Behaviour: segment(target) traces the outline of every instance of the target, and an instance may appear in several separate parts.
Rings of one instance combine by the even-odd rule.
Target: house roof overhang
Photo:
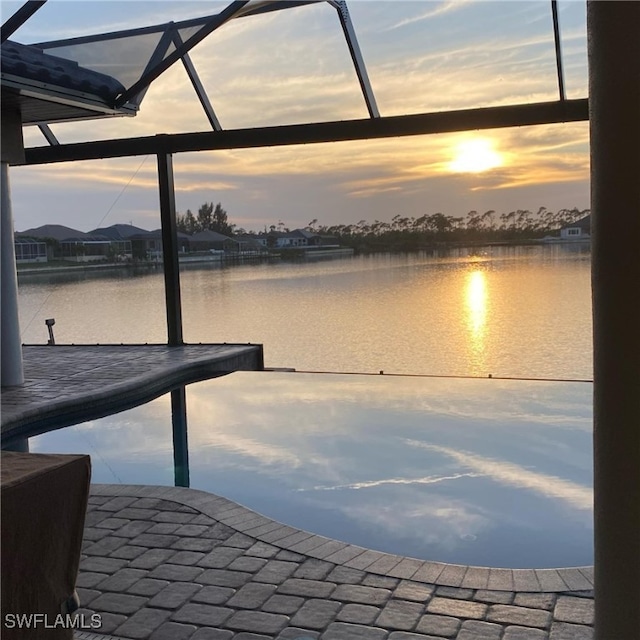
[[[121,84],[109,76],[84,68],[69,60],[48,54],[34,45],[24,45],[7,40],[2,45],[1,103],[3,111],[11,110],[20,113],[21,124],[48,124],[54,122],[69,121],[136,114],[138,108],[127,103],[118,109],[113,106],[114,97],[124,90]]]

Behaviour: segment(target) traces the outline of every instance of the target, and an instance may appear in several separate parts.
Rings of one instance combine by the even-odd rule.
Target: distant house
[[[47,255],[49,260],[56,258],[61,258],[59,243],[66,238],[82,236],[83,232],[63,225],[53,224],[48,224],[14,233],[16,238],[25,238],[42,242],[44,241],[47,245]]]
[[[108,227],[98,228],[89,231],[90,234],[95,235],[99,235],[108,237],[114,240],[126,240],[137,234],[144,234],[149,233],[148,231],[130,224],[117,223]]]
[[[132,250],[135,257],[151,260],[162,260],[163,256],[162,229],[158,229],[151,231],[139,230],[141,231],[128,237],[132,246]],[[183,254],[189,252],[190,248],[190,236],[182,232],[177,232],[178,246],[178,252]]]
[[[37,239],[52,239],[57,241],[61,241],[67,238],[83,235],[83,232],[63,225],[51,224],[47,224],[36,228],[32,228],[21,232],[16,232],[16,236],[22,236]]]
[[[106,236],[111,239],[113,251],[122,256],[142,260],[161,260],[163,255],[162,242],[162,233],[160,229],[149,231],[130,224],[117,223],[108,227],[96,229],[90,232]],[[189,249],[188,235],[178,231],[179,252],[186,253]]]
[[[234,253],[239,251],[239,246],[237,240],[209,229],[206,229],[191,236],[189,240],[192,251],[222,251]]]
[[[591,235],[590,215],[587,215],[579,220],[563,227],[560,230],[560,236],[562,240],[572,241],[575,240],[583,240],[590,239]]]
[[[134,257],[133,245],[131,238],[140,234],[144,235],[149,233],[147,230],[128,224],[117,223],[108,227],[97,228],[88,232],[92,235],[97,235],[106,237],[111,240],[112,254],[116,257],[122,259],[130,259]]]
[[[112,257],[111,244],[111,240],[104,236],[95,236],[83,233],[81,235],[64,239],[59,243],[60,249],[60,256],[65,260],[76,262],[84,262],[107,261]]]
[[[244,254],[259,255],[266,252],[265,247],[260,241],[258,235],[247,233],[236,235],[233,239],[237,242],[239,253]]]
[[[44,242],[24,237],[15,236],[14,241],[16,263],[26,263],[47,262],[48,258],[47,251],[47,244]]]
[[[283,232],[277,231],[272,231],[258,235],[258,240],[262,246],[273,248],[303,248],[321,245],[321,238],[319,235],[304,229],[294,229],[296,230]]]
[[[113,259],[118,256],[131,257],[131,246],[129,241],[125,240],[113,230],[116,226],[135,228],[128,225],[117,225],[102,229],[97,229],[87,233],[63,225],[47,224],[15,234],[20,238],[29,238],[45,242],[49,259],[55,258],[77,262],[89,262]]]

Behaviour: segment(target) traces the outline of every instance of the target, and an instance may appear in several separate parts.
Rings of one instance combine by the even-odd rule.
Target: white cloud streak
[[[405,440],[409,445],[434,451],[450,457],[465,467],[470,468],[476,473],[489,477],[495,481],[510,486],[530,490],[546,497],[560,500],[577,509],[590,511],[593,507],[593,493],[589,488],[555,476],[532,471],[519,465],[441,446],[429,444],[414,440]]]
[[[392,31],[410,25],[414,24],[458,10],[471,1],[469,0],[444,0],[443,2],[433,3],[428,3],[431,5],[437,5],[424,12],[414,16],[403,19],[386,28],[385,31]]]
[[[370,481],[331,486],[317,486],[310,489],[316,491],[329,491],[349,489],[357,490],[377,487],[387,485],[424,485],[435,484],[467,477],[478,477],[482,474],[472,473],[464,473],[448,476],[428,476],[420,478],[394,478]],[[300,489],[300,491],[309,491],[306,489]]]

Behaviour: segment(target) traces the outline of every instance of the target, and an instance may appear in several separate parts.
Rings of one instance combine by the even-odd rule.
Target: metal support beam
[[[39,124],[38,127],[41,132],[47,141],[51,146],[55,146],[60,144],[57,138],[47,124]]]
[[[640,630],[640,438],[640,270],[638,243],[640,236],[640,23],[640,3],[589,1],[587,5],[591,149],[592,269],[594,362],[594,511],[595,545],[595,640],[635,640]]]
[[[379,119],[380,115],[366,69],[363,56],[360,50],[356,34],[345,1],[331,1],[331,4],[336,8],[354,66],[370,117]]]
[[[0,29],[0,42],[3,43],[38,10],[45,4],[47,0],[29,0],[3,24]]]
[[[199,43],[207,36],[223,24],[233,18],[248,2],[248,0],[235,0],[230,5],[210,20],[203,26],[180,47],[167,56],[158,64],[152,69],[145,72],[142,77],[117,98],[114,105],[117,109],[121,107],[144,89],[167,69],[180,59],[186,53]]]
[[[168,50],[172,43],[172,35],[175,28],[174,23],[170,22],[167,26],[166,30],[160,39],[145,68],[142,73],[141,77],[151,72],[156,66],[162,62],[166,55]],[[149,87],[148,83],[136,94],[131,96],[127,101],[131,104],[139,108]]]
[[[0,309],[1,313],[0,324],[2,337],[1,342],[1,365],[0,380],[2,386],[16,386],[24,383],[21,340],[18,311],[18,291],[15,255],[13,222],[9,181],[9,163],[3,160],[0,164],[1,182],[1,200],[0,207],[1,211],[0,226],[1,292]]]
[[[565,95],[564,78],[562,56],[560,34],[559,22],[557,4],[557,0],[551,0],[554,35],[556,62],[559,93],[559,97],[561,101],[564,101],[566,97]]]
[[[185,386],[179,388],[171,391],[171,410],[174,458],[174,478],[175,486],[188,487],[190,482],[189,471],[186,400],[186,395]]]
[[[554,102],[410,115],[307,124],[180,134],[169,134],[125,139],[29,148],[25,150],[26,161],[20,164],[34,165],[69,161],[210,150],[265,147],[356,140],[387,138],[461,131],[535,125],[588,120],[588,100],[580,99]]]
[[[194,66],[188,53],[185,53],[182,57],[182,61],[188,76],[190,79],[199,100],[203,108],[211,126],[214,131],[220,131],[222,128],[210,102],[207,94],[202,84]],[[173,34],[173,41],[177,49],[184,44],[182,39],[176,30]]]
[[[178,247],[173,169],[172,162],[172,154],[158,153],[157,158],[160,201],[160,209],[163,255],[166,308],[167,320],[168,344],[174,346],[183,344],[182,317],[179,270]]]

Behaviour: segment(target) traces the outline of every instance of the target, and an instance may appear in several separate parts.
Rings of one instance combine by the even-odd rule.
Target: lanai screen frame
[[[154,34],[158,34],[158,40],[139,78],[114,100],[113,108],[131,106],[137,110],[150,84],[178,60],[182,62],[212,129],[220,134],[223,130],[189,55],[189,51],[217,29],[233,19],[316,4],[325,3],[336,9],[364,99],[370,120],[385,120],[385,126],[366,127],[367,120],[359,120],[231,130],[234,135],[211,138],[205,136],[198,139],[198,134],[172,134],[170,143],[146,145],[150,139],[143,137],[85,143],[96,146],[89,148],[82,145],[64,145],[68,152],[39,155],[37,146],[29,149],[26,164],[32,164],[100,158],[121,157],[155,153],[161,148],[166,152],[196,151],[312,143],[449,132],[477,129],[559,123],[589,119],[586,99],[567,100],[564,85],[564,74],[557,0],[550,0],[559,100],[540,103],[529,103],[482,109],[471,109],[385,118],[381,116],[345,0],[272,0],[268,1],[234,0],[219,13],[197,18],[95,35],[42,42],[35,44],[46,52],[64,48],[95,44]],[[51,146],[60,145],[45,123],[39,126]],[[186,29],[198,29],[184,41],[180,32]],[[31,1],[25,4],[42,6],[47,0]],[[148,149],[137,154],[135,147]]]
[[[557,0],[550,0],[554,39],[559,99],[555,101],[384,117],[380,115],[345,0],[305,0],[258,2],[235,0],[217,14],[181,21],[90,36],[44,42],[37,45],[47,52],[65,47],[88,45],[156,33],[159,38],[140,77],[114,100],[114,108],[130,105],[138,108],[149,85],[173,64],[182,61],[213,131],[144,136],[61,145],[45,123],[39,126],[50,145],[25,149],[25,166],[72,161],[153,155],[157,157],[166,300],[168,345],[183,345],[173,165],[173,157],[175,153],[362,140],[582,121],[589,120],[588,98],[567,100],[565,95]],[[336,9],[369,114],[369,118],[338,121],[223,130],[215,114],[189,55],[189,51],[214,31],[232,19],[324,2]],[[195,28],[196,32],[183,41],[179,30]]]

